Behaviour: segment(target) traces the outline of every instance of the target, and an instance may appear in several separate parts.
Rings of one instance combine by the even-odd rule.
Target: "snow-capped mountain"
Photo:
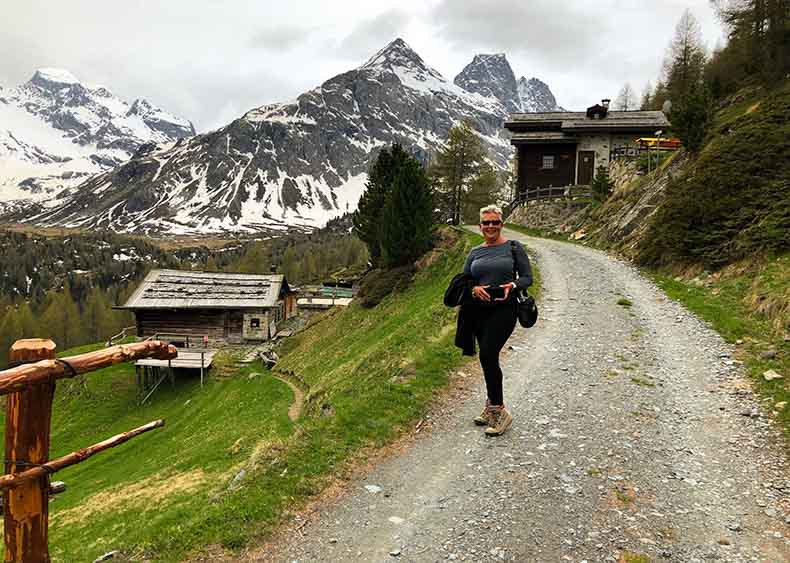
[[[454,79],[454,83],[465,90],[498,99],[508,112],[520,112],[521,108],[515,76],[504,54],[489,55],[485,54],[476,55],[473,59]]]
[[[28,82],[18,87],[0,90],[0,209],[23,208],[34,201],[45,205],[63,190],[83,182],[91,176],[115,167],[129,159],[138,148],[147,143],[167,143],[196,133],[190,122],[176,117],[139,98],[131,104],[113,95],[106,87],[85,85],[65,69],[38,69]]]
[[[501,123],[513,109],[499,97],[492,65],[488,77],[475,79],[468,67],[453,84],[432,68],[401,39],[396,39],[359,67],[333,77],[289,103],[266,105],[252,110],[223,128],[169,145],[144,144],[130,161],[60,195],[57,205],[28,219],[38,224],[96,228],[153,233],[192,233],[249,231],[321,226],[329,219],[355,209],[366,182],[368,167],[381,147],[397,141],[426,163],[447,137],[450,128],[466,119],[473,123],[496,165],[504,169],[513,152]],[[502,75],[514,76],[504,57],[497,61]],[[484,66],[478,57],[470,66]]]
[[[566,111],[558,105],[555,98],[547,84],[534,77],[528,80],[522,76],[517,83],[517,94],[521,107],[520,111],[525,113],[536,112]]]
[[[476,55],[471,63],[466,66],[454,79],[455,84],[466,90],[499,100],[509,113],[522,112],[540,112],[563,111],[556,101],[547,84],[535,78],[527,79],[522,76],[517,82],[512,69],[504,53],[497,54],[484,54]]]

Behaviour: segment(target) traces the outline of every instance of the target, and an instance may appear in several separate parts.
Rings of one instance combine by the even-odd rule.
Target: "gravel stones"
[[[528,330],[517,329],[508,343],[514,347],[503,358],[506,402],[515,419],[507,434],[488,441],[470,421],[485,399],[481,375],[471,365],[463,368],[480,380],[470,398],[435,415],[432,431],[422,432],[409,450],[382,463],[368,478],[391,495],[372,495],[359,487],[277,552],[265,561],[385,561],[393,556],[410,562],[581,561],[617,561],[626,551],[658,561],[783,561],[790,551],[787,529],[790,483],[779,431],[763,413],[738,364],[730,364],[734,349],[682,306],[668,299],[633,267],[592,249],[532,238],[527,243],[540,264],[545,286],[541,309],[553,321]],[[325,538],[343,536],[343,543],[327,553]],[[628,310],[617,305],[615,295],[627,295],[634,305]],[[661,382],[662,386],[635,385],[632,378]],[[404,521],[393,525],[393,514]],[[390,555],[394,545],[402,554]]]

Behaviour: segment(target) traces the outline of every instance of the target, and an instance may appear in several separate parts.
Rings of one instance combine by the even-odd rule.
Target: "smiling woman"
[[[503,375],[499,363],[499,353],[515,328],[517,303],[514,288],[525,290],[532,284],[531,268],[525,249],[519,242],[506,240],[502,234],[502,210],[493,204],[480,209],[480,228],[486,242],[471,251],[465,263],[464,273],[473,277],[475,284],[472,289],[473,303],[469,305],[474,336],[480,348],[480,362],[484,372],[488,398],[484,411],[473,420],[477,425],[486,426],[485,433],[490,436],[497,436],[505,432],[512,422],[512,417],[504,406],[502,381]],[[514,272],[519,274],[515,279]]]

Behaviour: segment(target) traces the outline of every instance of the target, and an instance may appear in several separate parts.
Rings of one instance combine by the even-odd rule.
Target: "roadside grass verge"
[[[719,274],[687,281],[664,272],[646,272],[669,297],[680,302],[707,322],[729,343],[738,343],[737,356],[744,364],[767,410],[772,412],[788,437],[790,437],[790,404],[781,409],[783,403],[790,402],[790,320],[790,253],[760,264],[742,268],[734,267]],[[778,372],[784,378],[766,382],[762,374],[770,368]]]
[[[297,509],[356,461],[410,429],[427,410],[437,391],[448,383],[451,370],[467,361],[453,345],[456,311],[442,305],[443,292],[452,276],[460,271],[467,253],[481,238],[456,231],[407,287],[384,298],[378,306],[367,310],[355,305],[332,311],[281,346],[277,372],[306,391],[303,415],[294,423],[287,417],[294,395],[289,386],[256,363],[236,368],[234,375],[227,366],[222,377],[209,377],[201,390],[198,377],[179,376],[173,389],[166,381],[145,406],[136,406],[134,366],[125,364],[94,372],[78,379],[59,382],[53,413],[52,457],[56,457],[158,418],[166,419],[166,426],[57,474],[69,487],[51,503],[50,542],[52,558],[57,561],[89,561],[113,549],[134,560],[175,561],[224,550],[232,552],[271,533],[287,514]],[[85,352],[87,346],[63,354]]]

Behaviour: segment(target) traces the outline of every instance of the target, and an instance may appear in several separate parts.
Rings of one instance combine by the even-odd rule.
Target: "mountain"
[[[139,147],[147,143],[167,143],[196,133],[190,122],[176,117],[154,106],[144,99],[139,99],[130,104],[101,86],[89,86],[81,82],[68,71],[60,69],[38,69],[26,84],[10,89],[0,89],[0,209],[23,208],[31,202],[39,202],[45,205],[66,188],[77,185],[91,176],[114,167],[128,160]]]
[[[354,210],[365,185],[368,167],[381,147],[397,141],[426,163],[446,138],[451,127],[463,120],[472,121],[496,166],[504,169],[513,153],[502,123],[514,105],[513,80],[498,89],[496,80],[512,78],[513,74],[503,55],[488,62],[480,56],[452,83],[431,67],[401,39],[397,38],[359,67],[333,77],[289,103],[265,105],[252,110],[223,128],[167,145],[144,144],[130,161],[59,195],[56,205],[25,218],[38,224],[108,229],[130,232],[182,234],[280,230],[297,227],[311,228],[323,225],[329,219]]]
[[[520,102],[521,111],[526,113],[535,112],[566,111],[558,105],[555,98],[547,84],[534,77],[528,80],[522,76],[517,83],[517,95]]]
[[[472,61],[454,78],[454,84],[468,91],[495,98],[501,102],[509,113],[520,112],[521,106],[515,76],[504,54],[481,54],[475,56]]]

